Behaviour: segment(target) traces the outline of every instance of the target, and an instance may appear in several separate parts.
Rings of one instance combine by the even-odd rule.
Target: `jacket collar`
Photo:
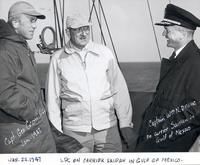
[[[10,24],[11,23],[6,22],[2,19],[0,19],[0,39],[5,39],[20,43],[26,45],[27,45],[26,40],[21,36],[16,33],[14,29]]]
[[[83,52],[84,51],[88,53],[89,52],[94,55],[98,56],[99,55],[98,51],[97,51],[95,46],[93,42],[91,41],[89,41],[87,45],[83,48]],[[78,53],[79,55],[79,50],[78,52],[69,40],[64,48],[64,51],[69,55],[71,55],[75,53]]]
[[[160,75],[160,79],[158,84],[157,87],[158,88],[161,83],[172,69],[176,67],[176,68],[181,66],[186,60],[198,52],[199,50],[196,44],[195,44],[194,40],[193,40],[189,42],[182,50],[176,58],[172,60],[164,59],[162,60],[161,64]]]
[[[194,41],[195,40],[191,40],[182,50],[174,60],[175,64],[176,62],[179,63],[183,63],[191,56],[197,53],[199,50],[197,46]]]

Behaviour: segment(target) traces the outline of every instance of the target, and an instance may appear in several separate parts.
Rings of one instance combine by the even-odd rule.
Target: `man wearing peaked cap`
[[[8,22],[0,20],[0,96],[0,153],[14,153],[47,152],[56,152],[56,146],[53,138],[45,111],[43,100],[41,99],[39,82],[35,68],[36,64],[34,58],[33,52],[29,49],[26,40],[32,40],[36,25],[37,17],[45,18],[42,14],[38,13],[29,3],[22,1],[14,3],[10,8],[8,16]],[[32,134],[37,130],[37,137],[31,138]],[[12,143],[9,142],[9,137],[13,137]],[[33,125],[31,124],[32,120],[37,121]],[[27,143],[24,141],[30,141]]]
[[[143,121],[140,130],[136,151],[143,152],[184,152],[189,151],[199,134],[200,130],[200,57],[200,51],[193,39],[195,29],[200,26],[200,20],[195,16],[186,10],[172,4],[166,6],[164,18],[161,22],[155,24],[164,27],[163,35],[167,41],[167,47],[171,47],[175,50],[169,59],[163,58],[161,63],[160,78],[156,90],[155,95],[151,103],[147,108],[143,116]]]
[[[80,14],[80,13],[76,13],[70,16],[67,16],[66,21],[66,26],[68,29],[71,28],[75,29],[81,27],[87,26],[91,26],[92,24],[86,17],[86,16]]]
[[[12,19],[10,18],[15,17],[18,15],[22,14],[26,14],[28,15],[37,17],[39,19],[45,19],[45,15],[43,15],[37,11],[35,9],[30,3],[23,1],[19,1],[15,3],[10,7],[8,15],[8,19]]]
[[[200,25],[200,20],[195,16],[191,13],[179,7],[172,4],[168,4],[165,10],[165,12],[164,19],[159,23],[154,24],[156,25],[165,26],[176,25],[188,28],[188,29],[195,30],[197,26],[198,28]]]
[[[118,119],[121,133],[127,146],[130,147],[136,143],[136,135],[133,130],[132,115],[132,108],[128,89],[124,78],[113,54],[110,49],[100,44],[95,43],[90,40],[90,23],[87,18],[79,14],[75,14],[67,17],[66,24],[66,32],[70,39],[64,48],[56,52],[52,57],[49,69],[47,90],[48,110],[49,119],[50,119],[57,129],[62,131],[66,134],[75,138],[83,145],[91,149],[91,152],[122,152],[122,146],[119,131],[117,124],[117,117]]]
[[[24,1],[18,1],[10,7],[8,15],[8,23],[1,19],[0,20],[0,153],[41,153],[64,152],[88,152],[88,149],[84,147],[77,141],[73,138],[63,134],[54,128],[53,125],[51,128],[47,116],[43,98],[41,94],[41,90],[36,68],[36,64],[34,54],[29,47],[27,41],[32,39],[36,28],[37,19],[44,19],[45,16],[36,11],[32,5]]]

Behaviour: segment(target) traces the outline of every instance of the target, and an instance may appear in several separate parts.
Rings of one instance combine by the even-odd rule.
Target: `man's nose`
[[[32,25],[33,28],[35,29],[37,26],[36,22],[33,22]]]
[[[166,36],[166,30],[164,29],[163,33],[162,31],[162,36]]]

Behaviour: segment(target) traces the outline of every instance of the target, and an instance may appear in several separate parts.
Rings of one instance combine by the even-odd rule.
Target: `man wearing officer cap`
[[[28,46],[27,41],[33,38],[34,31],[36,28],[36,23],[37,19],[43,19],[46,17],[35,10],[35,9],[30,3],[23,1],[18,1],[10,7],[8,15],[8,23],[0,19],[0,153],[41,153],[64,152],[88,152],[87,148],[82,147],[78,141],[57,131],[54,127],[50,128],[49,122],[47,118],[45,105],[44,104],[41,93],[40,85],[36,69],[36,64],[33,53]],[[52,136],[52,130],[54,133]]]
[[[49,118],[56,128],[66,134],[75,138],[83,145],[91,149],[91,152],[122,152],[122,147],[117,124],[117,117],[119,120],[119,124],[122,135],[128,147],[133,146],[137,136],[133,133],[132,110],[129,94],[125,80],[120,70],[116,60],[112,52],[105,46],[95,43],[90,40],[90,28],[91,24],[85,16],[76,13],[76,14],[67,17],[66,24],[66,33],[68,34],[69,40],[65,47],[54,54],[52,57],[49,69],[47,88],[48,93],[47,100]]]
[[[164,18],[160,23],[156,23],[155,25],[164,26],[163,36],[167,39],[167,46],[173,48],[174,52],[169,59],[163,58],[161,63],[160,78],[159,82],[157,86],[155,95],[151,103],[147,108],[144,114],[136,150],[140,152],[174,152],[189,151],[199,134],[200,128],[200,51],[193,39],[195,29],[200,26],[200,20],[189,12],[172,4],[166,6]]]

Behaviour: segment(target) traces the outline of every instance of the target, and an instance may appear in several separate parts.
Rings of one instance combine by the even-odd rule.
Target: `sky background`
[[[112,37],[117,54],[117,56],[120,62],[159,62],[160,60],[157,46],[155,40],[155,36],[153,30],[152,23],[150,17],[150,13],[148,9],[148,5],[147,0],[101,0],[101,1],[106,18]],[[38,53],[39,51],[36,44],[40,42],[39,37],[43,28],[46,26],[52,26],[54,29],[54,19],[53,0],[25,0],[34,5],[35,8],[40,12],[46,15],[46,20],[38,20],[38,27],[35,32],[34,39],[29,42],[30,46],[36,53],[36,58],[37,62],[42,63],[49,62],[49,55]],[[153,19],[153,23],[158,22],[162,20],[164,15],[164,10],[167,4],[170,2],[181,7],[186,9],[191,12],[195,15],[200,18],[200,9],[199,11],[200,1],[198,0],[149,0],[151,10],[151,14]],[[89,16],[89,10],[92,4],[92,0],[65,0],[65,14],[64,12],[65,17],[72,14],[77,12],[82,13],[87,16]],[[160,51],[162,57],[169,57],[173,50],[166,47],[166,40],[162,35],[163,27],[158,26],[154,26],[155,29]],[[0,18],[7,20],[7,15],[9,7],[18,0],[0,0]],[[92,15],[93,29],[94,41],[101,43],[102,41],[100,36],[99,25],[98,25],[95,12],[93,12]],[[106,40],[107,46],[113,50],[112,47],[102,14],[100,15],[101,23],[104,35]],[[200,46],[200,30],[198,29],[195,34],[195,40],[198,46]],[[96,0],[95,6],[97,7],[98,15],[99,13],[99,6]],[[51,40],[52,37],[53,36],[47,33],[48,40]],[[59,0],[57,0],[57,4],[59,4]],[[66,36],[66,42],[68,39]]]

